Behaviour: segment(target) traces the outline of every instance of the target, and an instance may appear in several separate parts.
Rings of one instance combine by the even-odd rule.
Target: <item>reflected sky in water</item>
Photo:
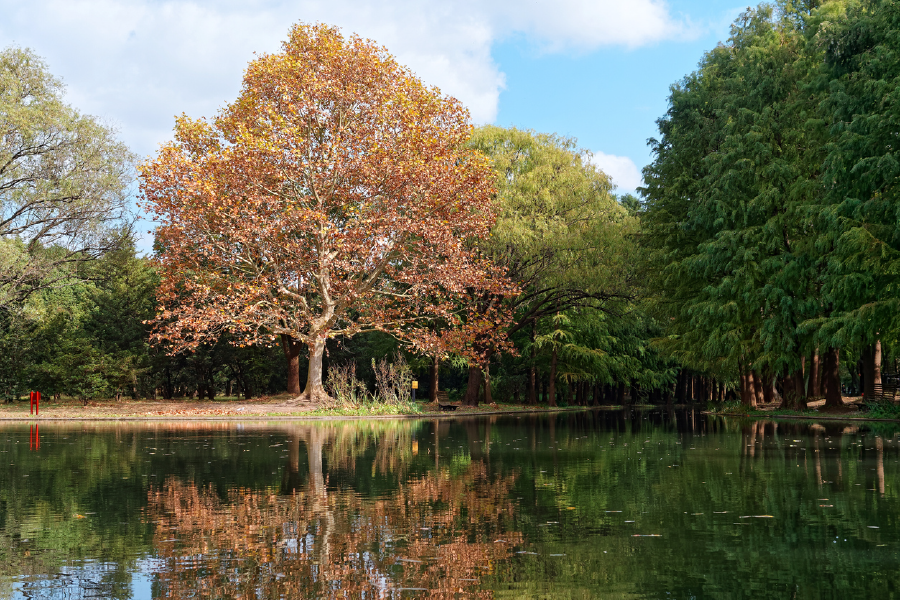
[[[289,422],[80,423],[3,426],[0,430],[0,598],[301,598],[305,597],[428,598],[785,598],[890,597],[897,585],[900,441],[895,425],[722,420],[693,411],[656,409],[450,419]]]

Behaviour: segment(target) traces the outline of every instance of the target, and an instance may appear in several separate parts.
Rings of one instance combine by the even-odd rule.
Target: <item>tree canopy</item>
[[[63,84],[50,74],[45,63],[30,50],[12,47],[0,51],[0,310],[11,310],[37,290],[69,284],[78,278],[74,264],[93,259],[119,246],[129,227],[128,195],[133,177],[133,157],[126,147],[116,139],[114,130],[94,117],[82,114],[63,101]]]
[[[382,48],[355,36],[347,39],[331,27],[296,25],[279,54],[262,55],[248,66],[239,98],[212,121],[179,118],[174,141],[164,146],[156,158],[140,167],[146,207],[157,216],[162,305],[155,337],[187,349],[227,332],[241,343],[267,342],[280,335],[290,364],[289,391],[299,393],[296,359],[300,342],[309,348],[310,368],[304,399],[323,394],[321,364],[326,338],[380,329],[402,336],[406,326],[430,317],[452,318],[454,294],[488,284],[491,267],[471,250],[470,239],[486,238],[494,219],[490,168],[482,156],[464,145],[472,131],[467,111],[456,101],[426,87]]]

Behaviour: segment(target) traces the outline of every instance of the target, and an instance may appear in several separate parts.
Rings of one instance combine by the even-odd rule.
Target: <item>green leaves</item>
[[[658,298],[657,307],[678,337],[667,342],[668,349],[699,368],[733,370],[744,355],[781,370],[792,367],[806,341],[796,334],[797,325],[818,307],[802,300],[814,289],[815,263],[797,245],[809,227],[797,207],[819,193],[815,156],[810,156],[810,132],[801,116],[814,109],[806,88],[812,68],[806,54],[808,48],[800,25],[763,7],[745,12],[735,23],[729,43],[708,53],[697,71],[672,90],[670,111],[659,123],[663,139],[651,142],[656,158],[645,171],[647,210],[643,220],[644,242],[656,267],[652,282]]]
[[[63,102],[63,85],[48,72],[43,61],[29,50],[11,48],[0,51],[0,246],[16,249],[13,255],[0,259],[0,309],[11,307],[36,290],[68,284],[78,280],[76,271],[65,266],[95,258],[122,244],[122,231],[130,225],[127,198],[131,181],[133,156],[115,137],[115,132],[93,117],[82,115]]]
[[[896,317],[900,295],[900,254],[900,233],[898,203],[900,199],[900,160],[897,133],[900,123],[900,35],[900,6],[895,2],[871,0],[849,9],[846,19],[834,23],[825,37],[829,93],[821,105],[831,124],[828,154],[824,162],[823,180],[828,194],[821,211],[819,248],[832,251],[823,291],[833,300],[834,312],[824,326],[829,336],[839,342],[871,342],[879,331],[887,339],[896,338],[898,327]]]

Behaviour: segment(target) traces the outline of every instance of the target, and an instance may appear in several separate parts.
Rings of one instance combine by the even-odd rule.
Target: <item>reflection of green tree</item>
[[[553,464],[549,427],[539,421],[534,430],[530,466],[521,453],[492,454],[491,461],[522,465],[512,494],[523,497],[512,527],[523,532],[542,556],[510,562],[487,583],[500,591],[516,580],[511,596],[602,597],[663,597],[786,597],[797,591],[797,597],[883,597],[900,580],[883,566],[897,559],[900,499],[890,485],[900,474],[897,443],[840,426],[816,427],[778,423],[710,423],[693,433],[688,429],[674,435],[659,429],[591,433],[558,423],[553,435],[563,461]],[[519,438],[528,425],[517,425],[500,439]],[[769,514],[773,519],[740,519],[744,516]],[[547,554],[565,554],[565,560],[548,560]],[[659,534],[660,538],[638,537],[634,534]]]

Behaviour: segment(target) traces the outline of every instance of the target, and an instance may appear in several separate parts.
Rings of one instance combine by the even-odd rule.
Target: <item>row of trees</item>
[[[144,207],[156,217],[161,306],[154,324],[153,339],[190,352],[227,335],[237,344],[271,344],[278,338],[288,362],[288,391],[309,402],[322,399],[327,341],[378,332],[388,334],[431,363],[431,393],[436,397],[440,361],[457,356],[468,371],[464,401],[469,404],[492,399],[491,364],[500,365],[500,376],[514,396],[523,391],[530,402],[537,401],[540,375],[547,377],[546,400],[555,405],[558,381],[567,381],[567,392],[584,400],[586,387],[643,377],[653,388],[674,380],[673,370],[648,347],[653,325],[636,306],[636,218],[612,195],[609,180],[570,139],[487,126],[473,131],[466,111],[453,99],[429,89],[377,45],[328,27],[297,25],[278,54],[263,55],[248,67],[240,96],[213,120],[179,119],[174,140],[140,168]],[[302,347],[309,355],[305,390],[300,385]]]
[[[441,376],[472,405],[500,394],[530,402],[622,402],[631,387],[631,399],[722,399],[735,387],[747,405],[782,398],[787,406],[804,407],[808,398],[825,394],[828,405],[841,405],[841,378],[875,396],[882,363],[895,360],[897,217],[894,198],[899,166],[895,154],[900,64],[892,52],[900,9],[891,2],[834,0],[763,5],[740,16],[728,41],[707,54],[696,71],[674,87],[639,199],[613,196],[611,183],[573,139],[489,126],[473,129],[460,103],[425,86],[381,47],[325,26],[295,25],[279,54],[263,55],[249,65],[240,96],[213,120],[178,119],[174,140],[138,169],[143,205],[159,221],[153,260],[135,257],[125,205],[131,157],[108,130],[62,103],[60,86],[28,50],[2,53],[5,143],[0,240],[10,248],[0,265],[2,386],[8,395],[28,387],[88,397],[122,391],[131,395],[256,394],[286,389],[302,400],[321,401],[328,364],[355,360],[360,377],[372,379],[370,361],[402,347],[436,398]]]
[[[273,347],[234,347],[226,338],[192,352],[171,353],[169,345],[150,345],[148,321],[156,314],[155,294],[160,280],[150,260],[136,256],[133,246],[127,245],[97,260],[80,266],[77,274],[82,280],[63,287],[35,292],[22,306],[0,311],[0,393],[8,400],[23,396],[29,389],[40,389],[45,396],[67,395],[85,400],[121,396],[137,398],[212,397],[216,394],[252,396],[277,393],[284,389],[284,371],[279,354]]]
[[[638,221],[612,196],[610,183],[571,139],[491,126],[472,131],[466,112],[454,101],[426,88],[376,46],[326,27],[296,27],[282,54],[260,58],[248,72],[242,97],[213,122],[179,120],[174,143],[141,168],[143,198],[160,219],[154,259],[136,257],[126,204],[133,158],[106,127],[62,103],[62,87],[33,53],[15,48],[3,52],[3,113],[9,133],[2,190],[4,226],[0,239],[22,251],[5,255],[0,312],[0,389],[8,399],[38,388],[48,395],[171,397],[299,392],[303,374],[311,394],[321,394],[325,365],[355,360],[359,376],[372,385],[371,359],[394,353],[402,343],[418,372],[431,371],[430,393],[436,395],[441,363],[445,386],[468,390],[468,403],[492,399],[492,390],[532,402],[620,401],[623,380],[651,388],[672,377],[672,367],[648,347],[655,325],[635,308],[633,233]],[[310,369],[299,358],[304,345],[310,352]],[[327,82],[342,84],[338,91],[322,92]],[[308,79],[310,62],[319,66],[317,78]]]
[[[775,381],[789,407],[805,407],[807,398],[824,393],[828,405],[841,406],[840,359],[852,363],[850,374],[862,371],[866,395],[874,396],[881,359],[895,353],[897,299],[896,254],[898,249],[896,124],[900,108],[900,61],[896,54],[900,6],[891,1],[809,1],[764,5],[744,13],[733,26],[730,39],[704,56],[699,69],[672,88],[668,113],[659,122],[661,137],[651,142],[655,160],[644,171],[642,234],[657,316],[668,325],[662,348],[680,362],[722,379],[739,378],[744,403],[751,404],[771,396]]]

